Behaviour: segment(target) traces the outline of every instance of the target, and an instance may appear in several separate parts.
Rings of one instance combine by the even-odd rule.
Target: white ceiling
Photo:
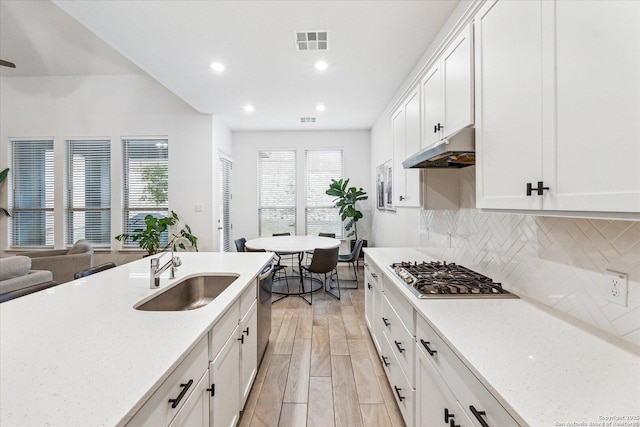
[[[102,74],[140,72],[120,55],[107,47],[101,39],[200,112],[217,116],[233,130],[367,129],[371,127],[456,6],[459,0],[290,1],[152,0],[133,1],[93,0],[53,0],[59,6],[89,29],[90,33],[47,1],[1,0],[0,58],[17,63],[18,70],[2,69],[2,75]],[[294,42],[294,31],[325,30],[329,32],[329,50],[298,52]],[[227,69],[218,75],[209,68],[212,61],[225,62]],[[321,73],[314,68],[314,63],[321,59],[329,63],[329,68]],[[301,116],[318,118],[315,124],[300,123]],[[248,114],[242,108],[248,103],[254,104],[255,112]],[[325,112],[316,112],[315,107],[319,102],[326,106]]]

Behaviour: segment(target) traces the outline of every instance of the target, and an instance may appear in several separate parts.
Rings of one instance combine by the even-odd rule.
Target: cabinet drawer
[[[365,256],[365,282],[370,281],[373,287],[376,284],[381,284],[382,276],[381,272],[377,265],[373,262],[370,259],[366,254]]]
[[[383,362],[383,366],[392,392],[400,410],[406,425],[409,426],[414,426],[414,412],[415,390],[405,376],[400,365],[391,348],[389,341],[383,336],[381,339],[381,357]]]
[[[248,288],[244,290],[239,299],[239,305],[240,303],[239,312],[239,319],[241,319],[248,311],[251,307],[253,303],[257,298],[257,279],[255,279],[252,284]]]
[[[417,316],[417,345],[426,357],[433,365],[449,387],[471,419],[477,418],[469,407],[473,406],[476,411],[484,411],[483,419],[491,426],[517,426],[517,423],[458,357],[453,352],[450,348],[421,316]]]
[[[401,365],[403,371],[413,387],[415,378],[414,372],[415,354],[414,337],[405,327],[403,323],[399,320],[399,316],[390,304],[385,295],[382,299],[383,301],[382,305],[383,319],[384,325],[383,332],[391,347],[392,351]]]
[[[402,322],[411,335],[415,337],[415,320],[414,311],[412,307],[406,299],[397,288],[394,283],[386,283],[391,280],[385,277],[384,294]]]
[[[209,333],[209,361],[213,360],[218,353],[222,348],[235,329],[239,322],[240,318],[240,312],[239,308],[240,304],[238,300],[236,300],[216,323]]]
[[[207,354],[207,339],[204,337],[161,385],[144,405],[134,416],[127,425],[132,427],[145,425],[162,426],[167,426],[189,398],[203,374],[207,369],[208,365]],[[174,400],[179,398],[178,402],[170,402],[169,399]],[[171,407],[175,404],[175,408]]]

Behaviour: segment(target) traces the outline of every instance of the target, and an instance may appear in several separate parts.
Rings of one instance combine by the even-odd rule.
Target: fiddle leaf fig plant
[[[6,168],[0,172],[0,185],[2,184],[8,175],[10,168]],[[5,215],[9,217],[11,216],[6,208],[1,208],[0,206],[0,211]]]
[[[325,191],[327,195],[335,197],[334,202],[339,211],[342,221],[346,221],[345,226],[345,230],[349,232],[346,237],[354,236],[356,240],[358,239],[357,228],[357,223],[363,216],[362,212],[356,209],[356,202],[369,199],[366,193],[362,188],[348,187],[349,179],[343,181],[342,179],[336,180],[332,179],[329,189]]]
[[[156,217],[150,214],[146,215],[144,219],[144,227],[135,228],[132,233],[124,233],[114,237],[116,240],[123,241],[129,240],[138,244],[140,248],[146,250],[149,256],[166,250],[173,247],[173,250],[182,249],[186,249],[184,242],[174,243],[179,238],[185,238],[198,252],[197,242],[198,238],[193,234],[191,228],[186,224],[176,233],[169,234],[166,245],[163,245],[162,238],[162,234],[167,231],[170,226],[176,225],[179,221],[178,215],[173,211],[166,217]]]

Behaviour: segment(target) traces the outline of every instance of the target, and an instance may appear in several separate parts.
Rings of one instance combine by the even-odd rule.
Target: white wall
[[[218,176],[216,172],[217,144],[228,148],[230,144],[230,133],[223,124],[208,115],[200,114],[147,75],[119,75],[112,76],[27,77],[13,78],[4,77],[0,79],[0,168],[8,167],[8,139],[14,137],[54,137],[56,177],[56,229],[64,226],[63,210],[64,178],[64,140],[70,137],[106,137],[112,141],[112,235],[120,234],[122,218],[120,214],[122,177],[121,136],[168,136],[169,142],[170,209],[175,210],[199,238],[200,250],[217,250],[217,229],[213,226],[218,194]],[[7,248],[7,218],[2,218],[0,224],[0,251]],[[1,191],[1,207],[7,204],[7,189],[4,185]],[[64,247],[63,234],[57,231],[56,247]],[[195,212],[195,205],[202,205],[202,212]],[[114,247],[120,243],[114,240]]]
[[[310,148],[343,149],[344,177],[350,179],[350,185],[363,188],[370,197],[375,197],[375,186],[371,185],[369,178],[370,152],[369,146],[370,138],[370,131],[306,131],[274,132],[233,132],[233,156],[231,217],[233,222],[232,239],[243,237],[250,239],[258,236],[257,196],[257,151],[261,149],[296,149],[298,173],[297,192],[298,206],[304,206],[304,177],[302,173],[304,166],[304,150]],[[366,202],[358,206],[365,216],[358,223],[358,236],[368,239],[370,235],[370,222],[371,218],[370,205]],[[299,210],[297,218],[298,234],[304,234],[304,212]]]

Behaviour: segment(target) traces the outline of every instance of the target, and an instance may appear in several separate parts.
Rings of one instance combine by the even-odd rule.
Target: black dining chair
[[[74,279],[79,279],[99,272],[112,268],[116,267],[116,264],[113,262],[108,262],[103,264],[92,267],[75,273],[74,275]]]
[[[338,256],[339,248],[330,248],[332,249],[315,248],[311,263],[307,265],[302,265],[302,269],[309,273],[309,286],[310,300],[307,300],[303,297],[309,304],[312,304],[313,290],[313,274],[324,275],[324,279],[319,279],[323,284],[324,290],[336,299],[340,300],[340,289],[337,271]],[[336,295],[330,290],[335,288],[330,284],[335,274],[335,276],[337,283],[338,294]],[[327,274],[329,281],[329,289],[327,289]],[[304,281],[301,285],[304,286]]]
[[[237,250],[237,252],[245,252],[245,248],[246,238],[241,238],[234,240],[235,245]]]
[[[363,239],[358,238],[355,242],[352,252],[349,254],[338,255],[338,263],[349,263],[353,268],[355,279],[343,279],[343,281],[351,282],[355,281],[355,287],[344,287],[350,289],[358,289],[357,263],[364,243]]]
[[[288,262],[290,262],[291,268],[293,273],[295,273],[295,271],[293,267],[296,263],[296,259],[295,259],[298,254],[295,252],[278,252],[277,254],[276,252],[277,258],[277,265],[281,265],[282,257],[287,257],[288,259],[287,263]],[[273,237],[284,236],[291,236],[291,232],[284,232],[282,233],[273,233],[272,235]]]

